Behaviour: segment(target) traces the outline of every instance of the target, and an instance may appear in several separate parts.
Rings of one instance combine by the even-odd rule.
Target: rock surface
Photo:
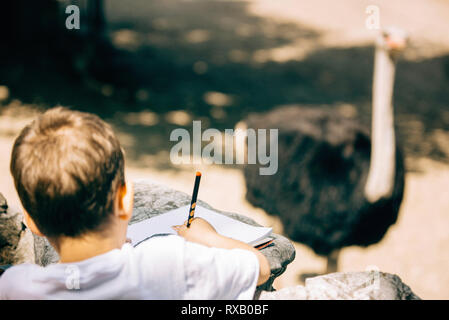
[[[23,223],[23,216],[19,209],[9,207],[6,200],[0,192],[0,265],[18,264],[26,262],[34,262],[33,245],[33,238],[31,232]]]
[[[272,292],[263,291],[257,298],[263,300],[419,300],[420,298],[412,292],[410,288],[400,280],[399,276],[376,271],[334,273],[307,279],[305,285],[285,288],[278,291]]]
[[[335,273],[307,279],[305,285],[285,288],[273,292],[272,284],[275,278],[284,272],[287,266],[295,258],[295,251],[291,242],[283,236],[275,235],[275,245],[262,250],[269,260],[271,268],[271,278],[266,284],[258,288],[255,299],[280,299],[321,300],[336,299],[409,300],[420,299],[411,290],[398,276],[378,271]],[[7,207],[6,200],[0,195],[0,264],[16,264],[26,262],[35,262],[43,266],[58,261],[58,256],[45,238],[34,236],[34,255],[33,257],[33,240],[29,230],[22,224],[22,215],[18,211]],[[135,181],[135,193],[133,218],[130,223],[132,224],[190,203],[190,196],[167,187],[153,183],[147,180]],[[257,225],[252,219],[238,214],[223,212],[214,209],[206,203],[198,201],[203,206],[252,225]]]

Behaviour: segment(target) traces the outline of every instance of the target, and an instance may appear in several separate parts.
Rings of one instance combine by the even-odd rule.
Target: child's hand
[[[209,224],[206,220],[199,218],[194,218],[191,223],[189,227],[186,227],[187,221],[182,225],[173,226],[172,228],[181,236],[187,240],[193,242],[202,243],[211,236],[216,236],[217,232],[216,231],[211,224]]]
[[[269,263],[266,257],[256,249],[249,245],[243,242],[220,235],[216,231],[206,220],[199,218],[194,218],[189,228],[186,227],[187,221],[183,225],[173,226],[172,228],[177,231],[178,235],[182,236],[188,241],[195,242],[206,246],[227,249],[233,249],[237,248],[246,250],[254,253],[259,261],[259,272],[258,285],[259,285],[265,282],[269,279],[271,272]]]

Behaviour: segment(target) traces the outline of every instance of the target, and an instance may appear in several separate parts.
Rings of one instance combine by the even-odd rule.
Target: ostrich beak
[[[399,38],[389,37],[386,39],[386,43],[388,47],[392,50],[397,51],[403,50],[406,46],[407,41],[405,40],[407,39]]]

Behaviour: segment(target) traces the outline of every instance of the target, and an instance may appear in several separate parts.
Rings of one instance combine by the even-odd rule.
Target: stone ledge
[[[304,286],[297,286],[285,288],[278,291],[272,292],[263,291],[256,297],[261,300],[420,300],[404,282],[396,275],[375,271],[367,271],[365,272],[357,272],[335,273],[315,277],[307,279]]]
[[[274,234],[275,240],[275,245],[262,250],[269,260],[272,274],[269,281],[257,290],[255,299],[281,299],[316,300],[342,299],[373,300],[410,300],[421,299],[396,275],[375,271],[359,272],[335,273],[307,279],[305,285],[284,288],[275,292],[272,286],[274,279],[283,273],[288,265],[295,257],[295,250],[291,242],[283,236]],[[23,230],[22,215],[18,209],[8,208],[6,201],[0,193],[0,265],[25,263],[23,262],[36,263],[43,266],[58,261],[58,256],[45,238],[34,236],[34,251],[33,248],[33,238],[29,229]],[[190,196],[186,194],[152,182],[148,180],[135,181],[134,215],[130,223],[135,223],[190,203]],[[201,205],[251,225],[258,225],[255,221],[243,215],[216,210],[206,203],[199,201]]]

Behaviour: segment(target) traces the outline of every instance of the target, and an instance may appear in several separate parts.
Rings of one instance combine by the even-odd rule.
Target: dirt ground
[[[230,38],[225,44],[214,44],[216,52],[226,47],[231,60],[241,63],[243,72],[258,72],[257,77],[267,74],[276,79],[277,74],[260,66],[274,64],[285,72],[297,65],[315,63],[310,57],[317,50],[340,54],[359,60],[359,48],[371,45],[375,32],[365,28],[366,6],[379,5],[381,26],[393,24],[408,30],[411,39],[402,69],[398,89],[398,131],[404,138],[407,160],[407,169],[405,195],[398,221],[388,232],[381,242],[367,248],[350,247],[342,250],[339,271],[361,271],[376,265],[381,271],[397,274],[419,296],[425,299],[449,299],[449,141],[449,101],[445,100],[447,87],[439,87],[440,79],[444,79],[443,60],[449,53],[449,2],[442,0],[413,1],[401,0],[364,1],[354,0],[335,1],[329,0],[302,1],[290,0],[254,0],[245,2],[245,15],[235,31],[240,38],[253,43],[256,48],[250,54],[240,49],[230,50],[228,43],[237,44],[229,34],[221,35],[223,41]],[[253,207],[245,200],[244,178],[239,167],[215,166],[181,166],[161,165],[168,157],[166,132],[151,131],[169,122],[179,125],[191,125],[192,114],[182,111],[160,114],[155,110],[136,113],[123,111],[102,116],[114,126],[127,152],[127,174],[130,179],[148,178],[185,192],[191,193],[194,170],[200,169],[203,174],[199,198],[219,209],[248,215],[261,224],[274,227],[275,232],[282,233],[282,224],[261,210]],[[111,34],[116,45],[130,51],[134,50],[143,35],[120,25],[120,21],[131,16],[141,24],[151,15],[154,28],[144,37],[153,47],[169,48],[165,33],[172,21],[184,22],[181,17],[195,17],[199,13],[186,10],[176,11],[175,6],[196,1],[153,1],[150,8],[145,7],[146,1],[136,1],[124,11],[118,1],[106,1],[109,19],[114,29]],[[13,88],[4,104],[0,95],[0,192],[4,193],[10,203],[19,204],[9,172],[9,159],[14,138],[22,127],[42,110],[42,104],[25,103],[26,97],[16,96]],[[301,283],[297,274],[325,270],[325,261],[303,245],[296,243],[296,259],[275,283],[276,289]],[[212,115],[224,128],[230,123],[219,121],[226,112],[226,102],[233,97],[217,93],[203,97],[214,105]],[[190,46],[204,46],[212,35],[209,31],[192,27],[183,40]],[[275,33],[280,31],[269,26],[284,24],[307,30],[307,34],[293,32],[288,42],[275,42]],[[213,64],[204,52],[203,58],[193,64],[195,73],[214,72]],[[260,20],[264,35],[272,41],[259,43],[258,34],[251,23]],[[305,87],[302,94],[294,96],[298,103],[308,99],[315,87]],[[189,52],[190,47],[182,47],[186,51],[176,57],[184,61],[190,55],[202,54],[202,50]],[[328,72],[345,72],[345,66],[336,54],[335,69]],[[251,100],[255,103],[284,103],[270,96],[264,100]],[[103,85],[101,89],[103,96],[110,96],[113,87]],[[343,85],[355,83],[357,79],[348,72],[343,78],[349,78]],[[278,88],[274,82],[272,90],[284,90],[290,80],[286,79]],[[147,100],[148,91],[143,90],[136,92],[141,101]],[[334,81],[336,88],[329,88],[329,97],[339,93],[338,83]],[[316,65],[324,65],[330,56],[318,57]],[[415,96],[400,96],[409,85]],[[329,76],[319,74],[310,82],[317,83]],[[429,101],[435,102],[435,110],[426,109]],[[180,103],[174,108],[182,108],[182,102],[169,100],[170,105]],[[243,93],[239,107],[243,108],[247,101]],[[231,6],[242,1],[224,1]],[[253,79],[248,76],[242,83],[250,83]],[[150,137],[162,136],[155,143]],[[240,75],[235,68],[228,72]],[[164,12],[171,12],[172,16],[163,16]],[[150,99],[157,94],[149,91]],[[244,69],[253,62],[252,69]],[[421,104],[417,99],[425,95]],[[212,60],[219,66],[221,60]],[[218,69],[222,75],[227,69]],[[190,84],[179,83],[179,87],[185,86]],[[439,157],[434,156],[436,147]],[[424,75],[415,75],[421,70]],[[287,96],[291,91],[282,91]],[[367,57],[362,55],[359,62]],[[295,40],[297,34],[303,35]]]
[[[342,250],[339,271],[358,271],[376,267],[381,271],[397,274],[421,297],[427,299],[448,299],[449,271],[449,187],[449,165],[422,158],[417,165],[423,170],[418,173],[407,173],[405,195],[398,222],[391,228],[381,242],[367,248],[350,247]],[[191,192],[194,170],[200,169],[203,174],[199,198],[222,210],[244,214],[253,218],[260,224],[273,227],[275,232],[282,233],[282,224],[269,216],[265,212],[250,205],[244,198],[245,192],[244,178],[241,169],[228,169],[222,166],[185,166],[180,170],[162,170],[151,168],[134,167],[127,165],[127,175],[130,180],[147,178],[187,193]],[[283,275],[274,282],[277,289],[302,283],[297,275],[302,273],[324,271],[326,263],[324,259],[316,256],[310,249],[296,242],[296,258]],[[11,177],[8,173],[10,154],[14,138],[11,133],[31,119],[28,117],[21,120],[16,118],[17,126],[9,131],[8,135],[0,134],[0,148],[2,156],[0,162],[1,182],[1,191],[11,203],[18,204],[18,199],[16,195]],[[11,121],[6,117],[0,117],[4,121]]]

